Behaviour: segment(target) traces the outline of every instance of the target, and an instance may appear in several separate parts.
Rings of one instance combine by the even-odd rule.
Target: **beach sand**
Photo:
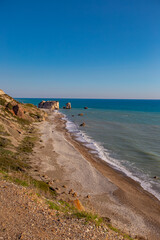
[[[65,130],[65,122],[62,118],[61,114],[57,112],[51,112],[47,121],[46,121],[37,125],[41,134],[41,142],[36,146],[31,160],[32,166],[36,167],[38,171],[33,172],[34,177],[40,178],[43,176],[50,179],[50,181],[56,182],[56,187],[59,183],[59,189],[63,184],[65,187],[63,197],[67,199],[68,197],[67,191],[72,189],[87,209],[97,212],[102,216],[111,219],[112,225],[133,236],[141,236],[147,239],[157,240],[160,239],[160,202],[152,195],[143,189],[139,184],[123,174],[111,168],[108,164],[89,152],[87,148],[75,140],[73,136]]]

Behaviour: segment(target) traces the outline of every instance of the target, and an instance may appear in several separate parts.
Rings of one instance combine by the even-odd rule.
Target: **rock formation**
[[[78,114],[78,116],[83,116],[83,113],[79,113],[81,114]]]
[[[38,104],[38,108],[42,108],[46,109],[57,110],[59,109],[59,102],[57,101],[42,101]]]
[[[88,109],[88,107],[84,107],[84,109]]]
[[[71,109],[71,103],[69,102],[67,103],[66,104],[66,109]]]
[[[15,115],[21,118],[24,118],[24,111],[20,105],[18,104],[14,106],[13,107],[13,111]]]
[[[84,123],[80,124],[80,127],[84,127],[86,124],[83,122]]]

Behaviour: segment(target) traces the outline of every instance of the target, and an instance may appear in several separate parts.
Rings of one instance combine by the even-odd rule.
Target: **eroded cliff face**
[[[33,104],[23,104],[17,101],[11,97],[1,90],[0,91],[0,147],[2,148],[3,146],[10,150],[10,149],[15,151],[14,147],[17,147],[23,138],[26,131],[26,128],[32,126],[33,121],[34,122],[39,122],[44,121],[48,114],[34,106]],[[1,164],[1,150],[0,152],[0,166]]]
[[[49,109],[54,110],[58,110],[59,108],[59,102],[57,101],[42,101],[38,104],[38,108]]]

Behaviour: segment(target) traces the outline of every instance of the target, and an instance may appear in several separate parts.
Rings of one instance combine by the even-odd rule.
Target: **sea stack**
[[[54,110],[58,110],[59,108],[59,102],[57,101],[42,101],[38,104],[38,108],[49,109]]]
[[[67,103],[66,104],[66,109],[71,109],[71,103],[69,102]]]

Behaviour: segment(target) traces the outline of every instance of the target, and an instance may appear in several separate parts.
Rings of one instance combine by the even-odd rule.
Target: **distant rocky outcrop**
[[[71,103],[69,102],[67,103],[66,104],[66,109],[71,109]]]
[[[46,109],[57,110],[59,109],[59,102],[57,101],[42,101],[38,104],[38,108],[42,108]]]
[[[84,107],[84,109],[88,109],[88,107]]]
[[[84,123],[80,124],[80,127],[84,127],[86,124],[83,122]]]

